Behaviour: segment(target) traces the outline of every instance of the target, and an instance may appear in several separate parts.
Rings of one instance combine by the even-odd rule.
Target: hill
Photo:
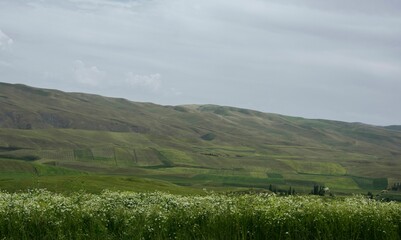
[[[218,189],[268,188],[272,185],[283,189],[293,186],[299,191],[310,191],[314,184],[326,185],[341,192],[363,192],[382,189],[395,182],[400,182],[401,160],[401,133],[396,127],[381,127],[364,124],[324,120],[312,120],[231,107],[207,105],[163,106],[150,103],[139,103],[117,98],[110,98],[96,95],[35,88],[19,84],[0,83],[0,187],[11,190],[18,189],[17,180],[29,182],[42,180],[42,186],[57,189],[63,181],[52,181],[57,177],[63,176],[67,179],[77,175],[86,179],[97,178],[96,185],[102,185],[99,178],[103,177],[107,183],[116,179],[128,179],[133,176],[157,182],[156,186],[162,183],[174,189],[183,188],[193,190],[204,188]],[[139,187],[128,180],[117,184],[125,186]],[[80,184],[90,190],[93,184]],[[39,172],[44,166],[46,171]]]
[[[390,126],[386,126],[386,128],[392,130],[401,131],[401,125],[394,125]]]

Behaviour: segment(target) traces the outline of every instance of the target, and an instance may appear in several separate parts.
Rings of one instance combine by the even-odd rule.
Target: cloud
[[[130,86],[144,89],[149,90],[153,92],[157,92],[161,88],[162,84],[161,78],[161,74],[158,73],[146,75],[141,75],[135,74],[131,72],[127,72],[125,80]]]
[[[77,82],[85,85],[94,86],[99,86],[105,78],[106,75],[105,72],[101,71],[95,66],[87,66],[84,62],[80,60],[76,60],[74,63],[74,69],[73,71],[75,79]]]
[[[0,50],[4,50],[11,46],[14,42],[12,38],[11,38],[7,35],[1,30],[0,31]]]

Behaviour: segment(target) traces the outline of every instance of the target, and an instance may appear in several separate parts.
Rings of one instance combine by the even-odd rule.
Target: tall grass
[[[267,194],[232,196],[213,194],[205,196],[182,196],[163,193],[141,193],[105,191],[100,195],[78,193],[67,196],[53,193],[43,190],[36,190],[24,193],[0,193],[0,239],[345,239],[401,239],[401,206],[397,203],[377,202],[360,196],[341,199],[334,199],[309,196],[297,196],[279,197]]]

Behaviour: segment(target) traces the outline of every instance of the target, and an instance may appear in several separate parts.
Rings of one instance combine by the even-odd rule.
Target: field
[[[327,198],[312,196],[295,196],[279,197],[273,194],[222,194],[210,193],[190,196],[174,195],[159,192],[145,193],[102,191],[101,195],[81,192],[70,194],[57,194],[43,190],[34,191],[15,193],[0,192],[0,235],[2,239],[345,239],[384,239],[388,240],[401,238],[401,207],[399,203],[389,202],[380,202],[360,196],[341,198]]]
[[[169,191],[174,193],[197,192],[204,188],[221,191],[252,189],[267,190],[271,185],[282,190],[295,189],[297,193],[309,193],[315,184],[328,186],[334,194],[340,195],[354,193],[365,194],[370,191],[376,194],[393,182],[398,182],[398,165],[394,166],[386,175],[370,174],[362,171],[367,165],[370,171],[376,167],[383,170],[387,163],[375,163],[369,155],[348,154],[347,160],[335,160],[336,151],[327,150],[324,154],[317,150],[310,150],[292,146],[275,145],[268,146],[268,152],[262,148],[253,148],[249,146],[235,146],[204,142],[193,143],[184,141],[178,143],[173,140],[164,143],[163,137],[154,137],[134,134],[67,129],[31,130],[20,130],[0,129],[0,135],[4,140],[16,135],[30,142],[43,142],[46,147],[26,148],[0,148],[0,188],[9,191],[25,190],[39,187],[58,192],[70,192],[81,190],[99,194],[103,189],[140,191],[154,190]],[[64,142],[74,142],[82,146],[68,147]],[[58,137],[64,141],[60,143],[53,136]],[[324,155],[323,159],[318,158],[320,154]],[[59,146],[51,146],[51,144],[62,144]],[[352,170],[359,164],[357,171]],[[368,166],[374,162],[374,166]]]

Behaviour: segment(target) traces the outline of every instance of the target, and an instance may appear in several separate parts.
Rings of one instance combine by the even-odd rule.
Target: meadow
[[[82,93],[67,93],[55,90],[33,88],[25,85],[0,83],[0,189],[16,192],[34,188],[45,188],[55,192],[72,192],[82,190],[99,194],[103,189],[141,191],[152,190],[169,191],[174,193],[197,192],[204,188],[222,191],[252,189],[267,190],[272,185],[281,190],[295,189],[297,193],[309,193],[314,185],[324,185],[337,195],[364,194],[371,192],[375,195],[395,183],[401,182],[400,174],[401,168],[401,133],[397,127],[384,127],[317,119],[306,119],[225,106],[204,105],[165,106],[149,103],[143,103]]]
[[[309,196],[292,196],[280,197],[273,194],[226,194],[208,193],[201,195],[175,195],[161,192],[145,193],[105,191],[99,194],[80,192],[68,194],[59,194],[44,190],[33,190],[24,192],[14,193],[0,192],[0,239],[7,239],[348,239],[401,239],[401,204],[393,202],[380,202],[361,196],[340,198]]]

